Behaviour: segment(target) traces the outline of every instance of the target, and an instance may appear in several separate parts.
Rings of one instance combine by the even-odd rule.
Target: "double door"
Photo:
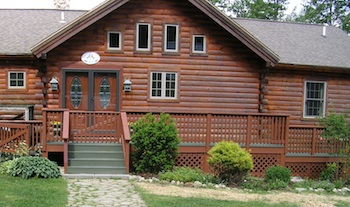
[[[64,82],[64,87],[62,91],[62,101],[63,108],[67,108],[72,110],[93,111],[119,111],[119,71],[86,71],[82,70],[76,71],[70,70],[66,70],[63,72]]]

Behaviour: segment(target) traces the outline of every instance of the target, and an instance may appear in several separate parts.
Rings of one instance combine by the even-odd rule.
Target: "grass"
[[[246,202],[227,200],[208,199],[204,198],[192,197],[187,197],[187,198],[176,196],[169,196],[157,195],[148,193],[144,190],[137,186],[135,186],[136,190],[137,190],[148,207],[165,207],[163,206],[172,207],[213,207],[211,206],[220,207],[233,207],[231,206],[240,207],[252,207],[250,206],[259,207],[296,207],[299,205],[288,203],[283,203],[275,204],[267,203],[260,201],[252,201]]]
[[[0,184],[1,188],[0,193],[0,207],[27,207],[31,206],[40,207],[49,207],[53,206],[58,207],[65,207],[67,203],[68,196],[67,185],[66,180],[62,178],[50,179],[42,179],[38,178],[24,179],[18,177],[14,177],[6,175],[0,175]]]

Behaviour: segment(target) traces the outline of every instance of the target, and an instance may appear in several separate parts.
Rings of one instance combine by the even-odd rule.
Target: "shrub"
[[[216,179],[211,175],[203,172],[203,171],[198,168],[193,169],[189,167],[174,167],[174,169],[173,170],[159,173],[159,179],[162,180],[172,181],[172,180],[176,181],[185,182],[193,182],[198,181],[202,183],[217,183]]]
[[[0,163],[0,174],[10,174],[10,169],[13,165],[17,159],[18,158],[16,158],[12,160],[8,160],[4,162]]]
[[[228,184],[240,184],[249,171],[253,169],[253,162],[251,154],[246,150],[241,148],[237,143],[227,141],[223,141],[214,145],[214,147],[208,152],[209,156],[208,162],[214,173],[214,175],[218,177],[221,181],[228,182]]]
[[[337,163],[328,163],[326,168],[325,170],[321,172],[320,177],[321,180],[327,180],[332,182],[334,180],[336,171],[337,171]]]
[[[131,137],[131,144],[133,148],[132,155],[132,162],[136,172],[139,173],[158,173],[163,170],[169,170],[174,166],[175,162],[178,152],[178,145],[180,141],[177,135],[178,134],[175,122],[170,116],[169,114],[165,114],[161,113],[159,117],[159,121],[157,121],[155,116],[151,114],[147,114],[139,120],[132,125],[133,133]]]
[[[272,166],[267,169],[265,175],[265,179],[268,183],[270,181],[274,182],[278,180],[287,183],[289,183],[291,179],[291,170],[287,168],[280,166]]]
[[[31,157],[32,156],[24,156],[26,157],[21,157],[16,160],[10,168],[10,175],[15,176],[19,176],[23,178],[37,177],[44,178],[56,178],[60,176],[60,171],[56,163],[53,162],[47,159],[47,158],[35,156]]]

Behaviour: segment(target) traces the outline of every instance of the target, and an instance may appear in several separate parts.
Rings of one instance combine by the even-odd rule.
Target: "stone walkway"
[[[68,188],[69,193],[68,202],[68,207],[146,207],[146,205],[139,195],[135,190],[133,185],[126,179],[117,179],[95,178],[67,178]]]

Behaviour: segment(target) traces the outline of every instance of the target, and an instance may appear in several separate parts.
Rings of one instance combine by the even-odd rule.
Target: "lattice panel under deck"
[[[252,154],[253,159],[254,167],[253,171],[250,173],[254,176],[258,176],[261,177],[265,175],[265,171],[271,166],[281,165],[279,164],[281,163],[280,156],[282,155],[278,154]]]
[[[204,169],[205,155],[202,153],[180,153],[177,158],[176,161],[176,166],[185,166],[193,168],[198,167],[203,170]]]
[[[299,162],[301,163],[292,162],[290,163],[286,163],[286,167],[290,169],[291,169],[292,175],[293,176],[297,176],[311,178],[311,179],[319,177],[320,173],[326,168],[326,163],[314,163],[308,162],[310,163],[305,163]]]

